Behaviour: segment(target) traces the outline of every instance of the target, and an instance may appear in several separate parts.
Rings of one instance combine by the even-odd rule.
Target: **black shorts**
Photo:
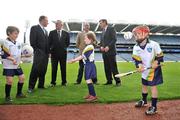
[[[154,79],[153,81],[149,81],[142,78],[142,84],[146,86],[155,86],[163,83],[163,80],[161,79]]]
[[[21,68],[17,68],[19,69],[3,69],[3,75],[6,76],[12,76],[13,78],[14,75],[19,76],[23,74],[23,72]]]

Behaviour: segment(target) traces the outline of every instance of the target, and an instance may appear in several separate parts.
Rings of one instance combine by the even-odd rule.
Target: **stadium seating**
[[[158,42],[160,45],[162,49],[165,54],[165,60],[172,61],[179,61],[180,59],[180,36],[161,35],[160,35],[151,35],[150,38],[151,39]],[[121,34],[117,33],[117,41],[116,45],[117,53],[117,60],[124,61],[132,61],[132,60],[131,56],[133,47],[136,43],[133,39],[129,40],[125,40],[123,37],[123,34]],[[78,33],[76,32],[70,32],[70,46],[68,48],[68,53],[69,51],[70,55],[77,56],[78,52],[78,48],[77,50],[75,43],[76,43],[76,38]],[[96,55],[95,56],[96,60],[102,60],[101,54],[100,53],[99,48],[96,48],[95,51]],[[96,35],[98,43],[100,41],[101,33],[97,32]]]

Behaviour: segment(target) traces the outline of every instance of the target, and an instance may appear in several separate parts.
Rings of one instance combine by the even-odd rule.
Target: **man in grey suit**
[[[46,30],[45,31],[45,27],[47,27],[48,23],[48,18],[45,16],[40,16],[39,19],[39,24],[37,25],[32,26],[30,32],[30,43],[34,50],[34,54],[33,63],[30,75],[29,80],[28,92],[31,93],[36,85],[37,79],[39,79],[38,86],[38,88],[43,89],[44,89],[45,76],[47,69],[49,53],[48,40],[48,34]]]
[[[113,75],[113,76],[116,82],[116,86],[120,86],[121,85],[121,81],[120,78],[116,78],[115,75],[119,73],[118,72],[116,60],[116,43],[117,39],[116,32],[113,27],[108,26],[107,20],[105,19],[101,19],[99,22],[101,29],[102,27],[102,32],[100,44],[100,50],[102,53],[102,57],[103,57],[105,73],[107,81],[104,85],[111,85],[112,83],[112,73]]]

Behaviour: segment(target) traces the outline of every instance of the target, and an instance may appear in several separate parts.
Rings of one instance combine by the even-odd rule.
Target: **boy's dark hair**
[[[46,18],[47,17],[43,15],[39,17],[39,22],[40,22]]]
[[[6,33],[8,37],[9,35],[10,34],[15,31],[17,31],[19,34],[19,29],[17,27],[13,26],[8,26],[6,30]]]
[[[99,22],[102,22],[108,24],[107,19],[100,19]]]

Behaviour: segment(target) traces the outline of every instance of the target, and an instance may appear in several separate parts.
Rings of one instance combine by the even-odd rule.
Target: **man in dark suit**
[[[38,88],[42,89],[44,88],[45,76],[47,70],[48,60],[49,49],[48,44],[48,34],[46,30],[45,31],[45,27],[47,27],[48,23],[48,18],[45,16],[40,16],[39,19],[39,24],[31,27],[30,34],[30,43],[34,50],[34,54],[33,63],[30,75],[29,82],[28,91],[30,94],[33,90],[37,81],[37,79],[39,79]]]
[[[105,73],[107,81],[104,85],[111,85],[112,83],[112,73],[113,75],[113,76],[116,82],[116,86],[120,86],[121,82],[121,80],[120,79],[115,77],[116,74],[118,74],[118,72],[116,60],[116,43],[117,39],[116,32],[113,27],[109,27],[106,19],[101,19],[99,22],[101,28],[103,29],[100,43],[100,50],[102,53],[102,57],[103,57]]]
[[[66,68],[67,52],[67,47],[69,46],[70,42],[70,38],[69,33],[65,31],[61,28],[63,28],[63,22],[61,20],[57,20],[55,23],[56,27],[56,29],[52,31],[50,31],[49,38],[49,42],[51,58],[52,68],[52,76],[51,85],[49,86],[54,87],[56,84],[56,78],[57,74],[58,62],[60,62],[61,74],[62,81],[61,85],[64,86],[66,86],[67,81],[66,80]]]

